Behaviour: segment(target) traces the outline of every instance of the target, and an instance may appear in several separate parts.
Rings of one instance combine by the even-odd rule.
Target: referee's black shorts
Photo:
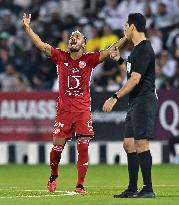
[[[155,118],[156,118],[157,106],[157,101],[155,93],[143,96],[137,97],[134,99],[132,101],[129,105],[127,114],[125,124],[124,138],[134,138],[135,140],[146,139],[150,139],[154,138]]]

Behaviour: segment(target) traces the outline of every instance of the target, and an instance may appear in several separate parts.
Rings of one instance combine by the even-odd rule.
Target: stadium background
[[[56,193],[47,193],[46,184],[49,174],[49,154],[52,144],[52,129],[54,121],[56,99],[58,95],[58,88],[56,68],[49,60],[34,47],[21,27],[21,20],[24,12],[33,14],[31,25],[34,31],[45,41],[66,51],[69,35],[75,29],[82,31],[87,38],[87,51],[94,51],[106,48],[122,36],[122,28],[128,14],[132,12],[142,12],[147,18],[147,29],[146,33],[151,42],[156,54],[156,86],[159,97],[159,103],[157,121],[155,132],[156,139],[151,142],[151,151],[154,165],[153,170],[153,186],[157,195],[156,199],[132,200],[132,204],[136,205],[149,204],[166,205],[170,204],[178,205],[179,197],[179,186],[178,165],[172,163],[179,163],[179,145],[175,146],[177,154],[176,159],[169,153],[168,140],[179,136],[179,0],[0,0],[0,205],[38,204],[49,205],[63,204],[70,205],[95,204],[112,205],[116,204],[131,205],[131,199],[115,200],[112,195],[123,191],[128,182],[127,169],[127,159],[122,147],[123,130],[127,104],[127,96],[122,100],[110,114],[101,112],[103,102],[125,83],[126,79],[124,73],[120,72],[116,63],[108,59],[94,70],[91,85],[93,126],[95,131],[95,138],[91,143],[89,153],[90,164],[86,180],[85,187],[89,194],[83,197],[74,195],[76,172],[75,164],[77,157],[76,147],[74,141],[69,142],[64,151],[62,158],[61,174]],[[121,55],[126,59],[133,47],[129,47],[121,51]],[[139,178],[139,189],[142,185],[141,172]]]
[[[55,104],[58,93],[58,85],[56,71],[56,67],[41,53],[34,47],[26,35],[21,26],[21,21],[23,13],[32,13],[32,18],[31,25],[34,31],[41,37],[43,41],[61,49],[66,50],[70,33],[75,29],[81,30],[87,38],[87,51],[94,51],[106,48],[121,37],[123,25],[129,12],[141,12],[146,16],[147,22],[147,29],[146,34],[152,43],[156,56],[156,86],[159,97],[159,102],[157,123],[155,132],[156,138],[151,144],[153,158],[154,164],[159,164],[165,162],[175,162],[168,150],[168,139],[179,136],[179,16],[179,0],[173,0],[103,0],[13,0],[0,0],[0,116],[0,164],[15,163],[26,163],[30,164],[49,163],[49,153],[51,146],[51,136],[55,114]],[[108,59],[94,70],[91,83],[92,105],[92,116],[94,124],[95,138],[91,144],[90,149],[90,164],[104,163],[113,164],[117,163],[126,164],[126,156],[122,148],[123,129],[127,105],[127,97],[122,100],[112,113],[101,113],[102,103],[126,82],[126,77],[119,69],[114,61]],[[66,164],[72,162],[76,162],[75,146],[73,140],[67,146],[63,154],[63,158],[62,163]],[[126,58],[133,47],[129,47],[121,51],[121,55]],[[179,146],[175,145],[178,154],[179,156]]]

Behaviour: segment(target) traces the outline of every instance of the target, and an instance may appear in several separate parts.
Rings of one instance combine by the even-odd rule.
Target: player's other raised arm
[[[127,73],[127,68],[126,63],[123,59],[122,57],[121,59],[119,48],[115,47],[114,47],[110,49],[110,58],[117,62],[120,68],[121,69],[125,72]]]
[[[107,57],[110,55],[110,51],[111,49],[116,47],[120,49],[126,45],[128,41],[126,37],[125,36],[118,41],[113,44],[108,48],[104,50],[100,51],[100,56],[99,60],[102,61]]]
[[[42,42],[42,41],[38,35],[34,32],[30,26],[31,14],[27,15],[24,13],[22,21],[22,25],[25,31],[31,40],[37,48],[43,52],[48,56],[51,56],[51,46],[49,44]]]

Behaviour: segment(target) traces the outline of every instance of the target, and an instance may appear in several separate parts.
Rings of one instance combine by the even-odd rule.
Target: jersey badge
[[[79,68],[84,68],[86,66],[86,62],[82,61],[80,61],[79,64]]]

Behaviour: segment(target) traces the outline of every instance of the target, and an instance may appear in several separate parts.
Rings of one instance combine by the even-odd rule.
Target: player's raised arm
[[[30,26],[31,14],[27,15],[24,13],[22,21],[22,24],[25,31],[36,47],[46,54],[47,56],[51,56],[51,46],[49,44],[42,42],[42,41],[38,35],[34,32]]]
[[[119,48],[115,47],[114,46],[111,50],[110,48],[110,58],[116,61],[122,70],[126,72],[127,74],[127,67],[126,63],[122,57],[121,59]]]
[[[100,51],[100,56],[99,60],[102,61],[107,57],[110,55],[110,51],[111,49],[116,47],[120,49],[125,46],[128,41],[126,37],[125,36],[118,41],[113,44],[108,48],[104,50]]]

